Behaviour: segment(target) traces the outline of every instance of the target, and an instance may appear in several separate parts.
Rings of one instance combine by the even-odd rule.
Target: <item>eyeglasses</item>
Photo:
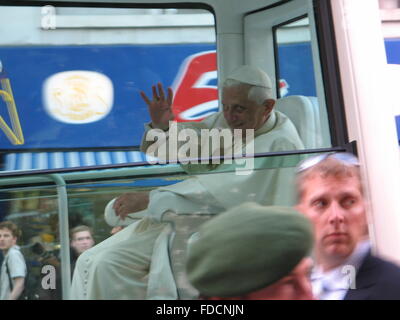
[[[317,155],[306,159],[301,162],[300,163],[297,167],[297,171],[295,172],[299,173],[303,172],[313,167],[322,161],[329,158],[332,158],[341,162],[347,165],[354,166],[358,166],[360,165],[357,157],[350,153],[346,153],[342,152],[344,153],[330,153]]]

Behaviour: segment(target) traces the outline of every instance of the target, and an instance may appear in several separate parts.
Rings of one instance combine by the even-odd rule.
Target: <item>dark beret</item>
[[[312,226],[306,218],[292,208],[272,206],[268,207],[253,203],[245,203],[219,215],[203,224],[188,247],[188,254],[186,268],[188,278],[192,285],[203,295],[211,297],[233,297],[243,295],[269,286],[288,274],[311,250],[313,241]]]

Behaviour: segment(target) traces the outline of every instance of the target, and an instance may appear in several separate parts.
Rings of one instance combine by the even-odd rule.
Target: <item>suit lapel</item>
[[[368,252],[367,256],[364,259],[357,273],[356,278],[355,289],[349,289],[343,300],[366,300],[370,295],[373,291],[373,287],[374,287],[376,283],[376,279],[378,278],[377,271],[377,259],[371,255],[371,252]]]

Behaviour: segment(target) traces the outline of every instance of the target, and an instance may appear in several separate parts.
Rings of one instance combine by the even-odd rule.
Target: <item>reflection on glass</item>
[[[280,26],[275,29],[275,36],[278,49],[278,56],[279,78],[286,82],[281,87],[280,97],[291,95],[295,95],[316,96],[316,89],[312,56],[310,27],[308,18],[305,18],[289,23]]]
[[[104,215],[105,209],[111,200],[127,192],[184,193],[186,199],[183,205],[178,200],[166,203],[164,207],[172,206],[178,214],[170,213],[152,217],[171,223],[176,236],[171,244],[173,259],[173,272],[177,277],[178,289],[183,297],[194,298],[195,294],[182,276],[184,269],[183,253],[186,249],[186,244],[191,234],[196,231],[200,224],[228,208],[247,201],[252,201],[267,205],[272,203],[291,205],[295,200],[293,180],[295,167],[305,156],[294,155],[255,158],[253,162],[254,175],[237,175],[237,165],[221,165],[218,170],[199,175],[187,176],[179,166],[172,167],[158,166],[81,173],[63,174],[62,178],[66,181],[68,202],[68,229],[81,225],[90,226],[94,232],[94,239],[96,244],[110,237],[114,226],[107,223]],[[69,235],[60,234],[59,203],[60,196],[53,185],[38,187],[37,183],[43,181],[41,176],[31,177],[32,186],[28,186],[26,178],[20,178],[20,182],[14,180],[14,187],[3,188],[0,203],[3,215],[2,219],[13,221],[21,227],[23,235],[19,244],[27,262],[30,274],[28,285],[33,299],[62,299],[62,269],[60,239]],[[137,221],[142,215],[131,214],[131,219],[127,219],[125,224]],[[206,185],[207,189],[189,189],[184,186]],[[48,270],[49,266],[55,268],[54,280]],[[8,185],[8,181],[0,180],[0,183]]]
[[[316,83],[310,30],[309,19],[305,17],[289,23],[283,24],[275,28],[275,37],[277,52],[277,78],[282,80],[280,80],[278,96],[282,99],[278,100],[277,109],[288,115],[296,127],[307,149],[326,147],[331,147],[329,128],[329,124],[325,107],[320,105],[317,95]]]
[[[151,85],[161,82],[166,87],[173,87],[175,94],[173,109],[177,121],[191,121],[201,119],[217,110],[217,75],[214,15],[204,9],[160,9],[59,7],[49,6],[38,7],[2,5],[0,9],[0,28],[7,31],[0,39],[0,120],[0,149],[4,150],[1,171],[74,168],[89,166],[143,162],[150,159],[138,150],[143,132],[143,124],[149,121],[147,107],[139,95],[140,90],[151,92]]]

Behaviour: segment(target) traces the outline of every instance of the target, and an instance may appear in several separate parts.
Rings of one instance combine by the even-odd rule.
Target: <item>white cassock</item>
[[[189,174],[203,172],[173,185],[158,188],[150,192],[150,201],[147,209],[130,215],[143,215],[144,218],[130,224],[121,231],[80,255],[76,265],[72,285],[72,299],[177,299],[177,290],[169,262],[168,253],[168,239],[170,232],[170,225],[161,221],[164,213],[172,211],[177,214],[216,214],[247,201],[252,201],[265,205],[293,205],[294,201],[294,167],[297,163],[296,155],[287,157],[266,157],[254,159],[254,170],[235,171],[239,168],[250,168],[249,163],[240,166],[234,158],[231,164],[223,163],[219,165],[182,165]],[[253,142],[254,153],[273,152],[303,149],[303,145],[293,124],[285,115],[274,110],[264,125],[254,133],[254,140],[247,141],[247,146]],[[200,122],[178,123],[178,132],[184,128],[189,128],[200,134],[201,129],[229,128],[221,111]],[[118,220],[112,210],[106,210],[106,221],[111,225],[117,224]],[[142,139],[142,150],[149,151],[149,147],[155,143]],[[147,124],[145,135],[150,128]],[[125,219],[126,223],[133,220]],[[210,151],[214,156],[216,151]]]

